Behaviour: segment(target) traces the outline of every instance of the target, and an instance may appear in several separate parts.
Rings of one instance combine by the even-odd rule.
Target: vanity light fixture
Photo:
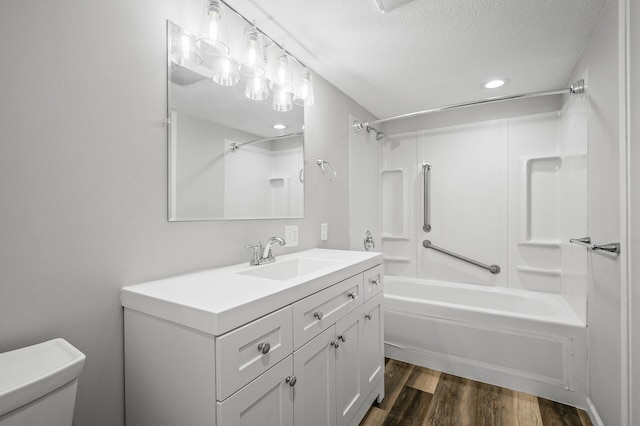
[[[221,2],[217,0],[206,0],[205,5],[205,12],[202,18],[199,32],[200,38],[196,40],[196,45],[204,54],[213,55],[229,54],[229,49],[226,43],[226,23],[223,17],[223,10]]]
[[[272,128],[276,130],[283,130],[287,128],[288,127],[284,124],[280,123],[277,123],[273,125]]]
[[[254,25],[246,27],[244,35],[244,43],[240,61],[238,68],[240,72],[244,75],[252,77],[265,74],[264,64],[265,60],[264,53],[264,42],[261,34]]]
[[[313,105],[315,101],[313,87],[312,76],[310,72],[306,69],[299,77],[298,86],[294,92],[294,98],[293,100],[295,104],[303,106],[309,106]]]
[[[507,82],[509,80],[500,78],[501,79],[497,79],[491,80],[483,84],[483,87],[489,89],[495,89],[504,86]]]
[[[214,82],[223,86],[235,86],[241,79],[240,74],[246,77],[245,96],[250,100],[262,101],[272,95],[273,110],[286,112],[293,110],[293,103],[302,106],[310,106],[315,103],[312,77],[305,64],[268,36],[252,23],[222,0],[204,0],[205,7],[199,34],[199,38],[195,40],[196,52],[203,56],[203,65],[213,70],[211,76]],[[235,23],[233,14],[226,15],[227,11],[231,11],[240,18],[244,27],[244,39],[240,51],[229,50],[229,46],[240,45],[239,41],[234,44],[233,35],[242,30]],[[267,55],[267,48],[279,48],[281,53],[274,55]],[[294,67],[297,76],[294,84],[292,76]],[[230,31],[227,35],[227,25]]]
[[[266,79],[263,75],[255,75],[257,76],[248,77],[245,89],[245,95],[248,99],[252,100],[261,101],[267,99],[269,95],[269,87],[268,83]]]
[[[280,112],[287,112],[293,110],[293,105],[291,95],[291,90],[289,86],[275,84],[273,87],[273,101],[272,105],[274,110]]]
[[[216,83],[222,86],[234,86],[239,82],[240,78],[237,66],[237,61],[229,55],[220,55],[215,62],[212,78]]]

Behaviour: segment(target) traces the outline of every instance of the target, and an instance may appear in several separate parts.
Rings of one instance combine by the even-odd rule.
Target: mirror
[[[273,89],[266,100],[250,100],[244,95],[249,77],[239,74],[239,82],[232,86],[222,86],[214,82],[212,77],[219,55],[209,55],[194,46],[196,38],[174,23],[167,21],[168,70],[168,133],[169,157],[169,221],[302,218],[304,211],[304,106],[295,105],[289,112],[275,111],[273,107]],[[246,23],[242,18],[228,12],[224,18],[230,21],[236,17],[240,42]],[[231,40],[234,22],[226,22]],[[273,129],[276,124],[281,125],[279,129]]]

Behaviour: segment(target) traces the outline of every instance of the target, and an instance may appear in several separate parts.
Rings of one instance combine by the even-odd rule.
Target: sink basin
[[[289,280],[301,276],[313,273],[329,267],[334,267],[342,263],[333,260],[304,258],[295,258],[292,259],[255,267],[237,273],[238,274],[283,281]]]

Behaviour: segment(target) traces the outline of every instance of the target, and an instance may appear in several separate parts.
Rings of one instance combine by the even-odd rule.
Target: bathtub
[[[532,394],[583,408],[586,403],[586,328],[561,295],[465,284],[449,283],[394,276],[384,276],[385,353],[388,357],[464,377]]]

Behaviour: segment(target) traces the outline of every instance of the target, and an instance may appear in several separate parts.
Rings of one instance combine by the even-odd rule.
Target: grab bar
[[[423,231],[427,233],[431,231],[430,218],[430,178],[431,164],[428,162],[424,162],[422,166],[423,178],[423,189],[424,193],[423,200],[423,218],[424,222],[423,227]]]
[[[591,249],[593,251],[604,251],[619,254],[620,252],[620,243],[612,243],[601,245],[592,244],[591,237],[584,237],[580,238],[570,239],[570,243],[579,244]]]
[[[434,245],[428,240],[424,240],[422,244],[424,248],[430,248],[437,251],[460,260],[471,264],[487,270],[493,274],[499,274],[501,270],[498,265],[487,265],[464,256],[454,253],[450,251]]]

